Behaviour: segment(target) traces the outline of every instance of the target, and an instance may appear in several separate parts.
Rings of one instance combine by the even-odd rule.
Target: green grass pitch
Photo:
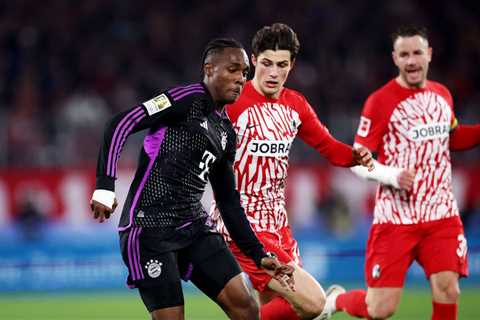
[[[94,293],[96,292],[53,294],[49,293],[25,294],[18,293],[0,294],[0,319],[11,320],[25,320],[29,319],[46,320],[111,320],[150,319],[139,298],[134,291],[122,291],[111,293]],[[417,290],[409,289],[404,292],[398,312],[392,319],[401,320],[430,319],[431,307],[429,291],[425,290]],[[185,319],[192,320],[206,320],[227,319],[220,309],[206,297],[196,291],[189,290],[185,297],[186,304],[185,309]],[[471,288],[463,290],[459,307],[459,320],[480,320],[480,289]],[[338,313],[332,318],[336,320],[345,319],[354,319]]]

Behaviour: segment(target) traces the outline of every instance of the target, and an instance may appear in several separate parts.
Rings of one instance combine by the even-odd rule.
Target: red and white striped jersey
[[[242,204],[254,231],[266,231],[275,233],[280,229],[288,225],[288,221],[285,203],[285,192],[289,153],[293,140],[297,135],[307,143],[317,148],[327,143],[325,137],[331,137],[326,127],[322,125],[312,108],[303,95],[293,90],[284,88],[278,99],[269,99],[257,92],[250,81],[247,82],[239,99],[233,104],[226,107],[227,113],[237,134],[237,146],[234,167],[237,188],[240,194]],[[213,205],[209,215],[219,232],[229,239],[227,231],[217,209]]]
[[[441,219],[459,215],[457,204],[452,191],[451,161],[449,147],[449,133],[457,124],[453,109],[453,102],[450,92],[441,84],[428,80],[425,88],[417,89],[409,89],[401,87],[395,80],[391,80],[384,86],[369,96],[364,106],[355,140],[355,142],[364,146],[377,153],[379,162],[389,166],[400,168],[413,168],[417,171],[412,191],[401,190],[385,185],[378,185],[373,223],[413,224]]]

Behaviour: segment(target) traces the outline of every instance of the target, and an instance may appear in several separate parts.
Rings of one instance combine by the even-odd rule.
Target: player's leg
[[[367,244],[365,271],[365,275],[367,282],[368,290],[352,290],[338,296],[335,302],[336,309],[347,313],[352,316],[360,318],[379,319],[385,319],[391,316],[397,309],[399,302],[406,273],[414,258],[414,247],[421,240],[415,226],[399,226],[390,224],[372,225]],[[390,240],[395,238],[395,242]]]
[[[163,319],[181,320],[184,318],[183,313],[184,300],[180,280],[180,276],[177,265],[176,253],[172,251],[166,252],[162,252],[158,250],[159,241],[155,241],[155,231],[144,229],[138,227],[134,227],[129,230],[120,234],[123,259],[129,269],[129,274],[127,282],[129,286],[138,288],[142,301],[154,320]]]
[[[451,271],[444,271],[430,275],[430,281],[432,292],[432,299],[433,311],[432,318],[433,320],[442,319],[446,319],[450,320],[457,319],[458,307],[458,299],[460,294],[460,290],[458,280],[459,274]]]
[[[165,319],[172,320],[184,320],[184,311],[183,300],[180,302],[174,302],[174,304],[182,303],[180,305],[169,307],[165,305],[163,298],[165,297],[160,293],[163,289],[155,286],[150,288],[140,288],[138,289],[143,302],[149,311],[151,315],[152,320],[161,320]]]
[[[259,319],[259,313],[258,304],[248,288],[243,277],[239,266],[234,257],[226,245],[222,237],[217,234],[209,233],[200,237],[186,250],[181,252],[180,260],[182,265],[188,264],[190,269],[189,278],[200,290],[206,294],[221,307],[230,319],[241,320]]]
[[[262,320],[283,319],[300,319],[304,318],[309,319],[319,315],[323,309],[325,301],[325,295],[323,289],[314,278],[298,265],[294,263],[299,260],[296,242],[292,237],[288,228],[284,228],[277,234],[262,232],[256,235],[264,245],[266,250],[275,253],[281,262],[291,264],[295,266],[295,270],[293,275],[296,289],[294,292],[280,285],[281,284],[262,270],[257,268],[253,262],[249,259],[232,243],[229,244],[232,251],[243,270],[248,274],[253,286],[259,293],[259,298],[262,303],[261,308],[261,316]]]
[[[467,242],[464,235],[463,227],[461,221],[457,216],[428,223],[424,228],[427,234],[420,244],[419,248],[418,261],[425,271],[427,277],[430,281],[432,293],[433,314],[432,319],[457,319],[457,304],[460,293],[459,284],[459,276],[468,276]]]
[[[218,295],[216,299],[217,302],[222,308],[229,315],[230,319],[260,319],[259,314],[259,307],[255,299],[249,289],[248,289],[241,272],[229,281]]]
[[[315,278],[302,268],[292,263],[295,269],[293,275],[295,283],[295,292],[283,286],[275,279],[271,279],[268,284],[268,288],[289,302],[301,320],[302,319],[310,319],[320,315],[325,305],[325,294],[320,284],[315,279]],[[265,308],[268,304],[261,307]],[[270,303],[274,302],[276,300],[272,300]],[[273,304],[272,307],[276,307]]]
[[[368,313],[369,317],[373,319],[386,319],[392,316],[395,312],[399,304],[402,291],[402,288],[371,288],[369,287],[367,291],[366,297],[366,301]]]

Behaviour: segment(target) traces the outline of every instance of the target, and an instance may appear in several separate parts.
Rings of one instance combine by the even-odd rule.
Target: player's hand
[[[293,291],[295,291],[294,281],[293,274],[295,268],[289,265],[284,264],[279,261],[274,254],[270,254],[270,255],[262,258],[261,263],[261,267],[276,280],[284,287],[288,288]]]
[[[362,146],[358,147],[356,147],[352,148],[353,156],[353,157],[357,164],[368,168],[368,171],[372,171],[374,168],[374,160],[372,155],[370,151],[366,148]]]
[[[397,181],[400,189],[406,190],[408,191],[412,189],[414,182],[416,173],[414,169],[405,169],[400,172],[400,173],[397,178]]]
[[[111,209],[107,206],[97,201],[92,199],[90,204],[94,219],[98,219],[99,223],[102,223],[109,218],[116,208],[118,204],[118,203],[115,197],[113,204]]]

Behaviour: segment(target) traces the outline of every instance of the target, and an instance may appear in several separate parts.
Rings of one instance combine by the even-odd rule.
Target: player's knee
[[[373,319],[379,320],[382,319],[386,319],[390,317],[394,314],[396,310],[396,306],[393,304],[386,301],[377,301],[379,302],[371,303],[367,304],[367,308],[369,316]]]
[[[252,319],[256,320],[259,319],[259,307],[256,301],[252,297],[236,301],[235,305],[231,307],[228,313],[231,319],[240,320],[248,320]]]
[[[451,284],[445,287],[444,292],[448,301],[452,303],[453,303],[457,302],[460,295],[460,290],[457,284],[455,283],[456,284]]]
[[[460,291],[457,280],[448,279],[448,278],[440,282],[439,280],[437,283],[436,288],[440,295],[450,303],[456,303],[460,295]]]
[[[260,319],[259,307],[257,303],[254,299],[250,299],[244,303],[245,308],[240,308],[241,313],[237,319],[242,320],[256,319]]]
[[[301,304],[298,309],[299,314],[300,312],[300,317],[303,319],[310,319],[316,317],[321,314],[325,305],[325,299],[324,297],[320,297],[317,299],[307,299],[301,303]]]

